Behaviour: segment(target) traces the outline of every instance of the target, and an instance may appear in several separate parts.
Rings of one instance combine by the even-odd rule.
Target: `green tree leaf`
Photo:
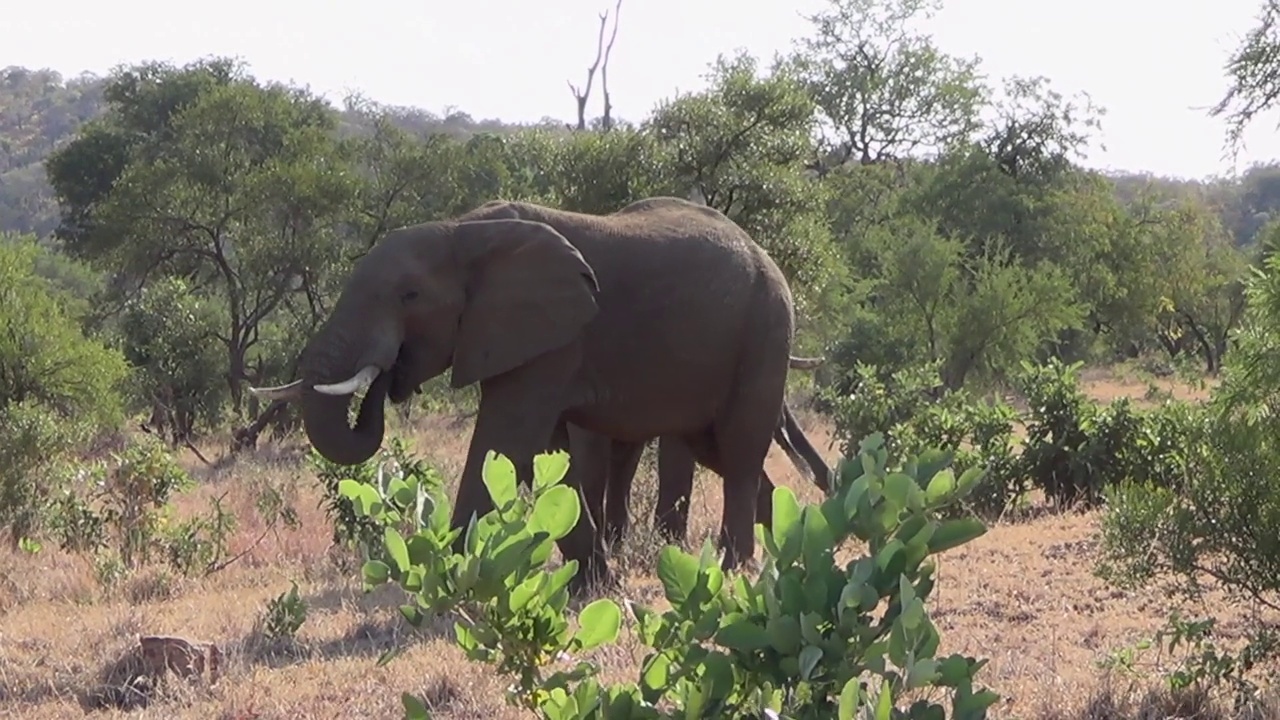
[[[534,457],[534,479],[533,486],[535,493],[562,481],[568,472],[570,465],[570,457],[568,453],[562,450],[552,453],[543,453]]]
[[[389,526],[384,529],[384,544],[393,562],[401,573],[405,573],[409,570],[410,564],[408,549],[404,539],[396,528]]]

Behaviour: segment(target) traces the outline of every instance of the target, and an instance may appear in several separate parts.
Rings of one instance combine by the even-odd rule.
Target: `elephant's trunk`
[[[370,315],[350,305],[339,307],[304,350],[299,369],[305,389],[300,397],[303,422],[309,441],[319,453],[332,462],[343,465],[359,464],[369,459],[378,451],[384,437],[384,404],[391,384],[392,372],[377,370],[391,368],[400,339],[384,327],[361,325],[356,319]],[[348,410],[355,391],[366,382],[367,388],[353,428],[348,423]],[[359,327],[363,332],[354,338],[344,328]]]
[[[342,465],[354,465],[366,461],[376,453],[381,445],[384,433],[384,403],[391,375],[383,372],[369,387],[362,402],[354,427],[347,425],[348,408],[353,395],[327,395],[309,389],[302,397],[302,414],[308,439],[317,451],[332,462]]]

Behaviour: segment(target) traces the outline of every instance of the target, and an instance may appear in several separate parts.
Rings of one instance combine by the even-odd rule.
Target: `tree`
[[[1227,142],[1233,153],[1241,147],[1244,129],[1259,115],[1271,109],[1280,97],[1280,0],[1264,0],[1255,27],[1251,29],[1229,59],[1225,69],[1231,84],[1224,96],[1210,111],[1212,117],[1225,116],[1228,123]]]
[[[799,67],[823,119],[829,165],[855,160],[863,165],[913,157],[928,151],[938,152],[967,139],[979,126],[978,112],[985,101],[986,90],[978,74],[979,60],[953,57],[941,52],[927,36],[910,30],[909,23],[940,5],[932,0],[831,0],[828,8],[809,17],[815,34],[801,41],[802,52],[792,57],[791,62]]]
[[[608,66],[611,53],[617,37],[621,0],[615,3],[613,29],[606,44],[605,37],[609,16],[608,12],[601,13],[599,17],[600,23],[597,40],[597,52],[594,62],[587,70],[586,83],[580,88],[571,82],[567,83],[576,103],[576,130],[581,131],[587,129],[586,110],[596,73],[600,71],[603,102],[603,112],[601,118],[601,131],[608,132],[612,126],[612,108],[608,85]]]
[[[856,361],[881,368],[886,375],[902,369],[936,362],[945,389],[958,390],[976,371],[1000,380],[1016,370],[1020,361],[1049,346],[1063,330],[1079,325],[1082,308],[1074,299],[1068,276],[1050,262],[1029,265],[1017,262],[1012,252],[998,239],[974,255],[964,242],[939,235],[929,222],[918,217],[901,217],[869,234],[864,251],[870,258],[862,313],[855,314],[837,355],[844,366]]]
[[[193,291],[213,292],[224,305],[226,327],[217,334],[228,356],[224,374],[234,409],[242,411],[242,383],[263,378],[263,358],[253,355],[267,321],[294,295],[304,295],[338,259],[342,236],[338,220],[350,205],[353,192],[351,177],[334,137],[334,117],[330,107],[303,91],[280,86],[264,86],[243,76],[231,62],[218,61],[179,68],[151,65],[118,74],[108,85],[109,114],[50,160],[50,175],[70,218],[61,230],[70,250],[120,270],[138,289],[157,274],[187,278]]]
[[[212,429],[220,419],[227,392],[226,383],[218,382],[225,357],[218,352],[218,329],[226,324],[216,305],[193,291],[188,283],[178,278],[163,278],[150,284],[127,303],[120,324],[125,356],[132,366],[136,379],[133,402],[151,413],[146,428],[158,434],[166,435],[171,445],[188,444],[195,438],[197,429]]]
[[[719,57],[708,75],[711,87],[704,92],[682,95],[661,103],[643,127],[661,142],[669,153],[673,182],[737,222],[777,260],[797,294],[798,306],[804,308],[812,292],[825,284],[836,255],[826,223],[824,189],[804,166],[813,153],[811,131],[814,125],[814,107],[799,81],[784,68],[761,78],[755,58],[742,53],[731,58]]]

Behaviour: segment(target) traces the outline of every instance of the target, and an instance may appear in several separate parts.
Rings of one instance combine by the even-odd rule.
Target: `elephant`
[[[691,498],[695,459],[677,435],[668,435],[658,438],[658,495],[654,510],[654,522],[660,533],[669,540],[682,541],[687,535],[689,504]],[[616,543],[626,536],[630,521],[630,493],[644,444],[612,441],[607,466],[608,477],[604,482],[603,508],[592,508],[593,515],[605,518],[602,530],[608,543]],[[774,438],[800,473],[826,491],[829,485],[831,470],[800,429],[789,407],[783,405],[783,425]],[[771,526],[773,482],[762,469],[755,522]],[[822,363],[821,359],[791,357],[789,366],[794,369],[813,369]]]
[[[329,314],[300,351],[297,378],[284,386],[254,389],[260,395],[298,401],[309,443],[336,464],[357,464],[370,458],[383,442],[385,402],[404,403],[422,383],[449,370],[455,389],[478,382],[481,398],[451,520],[455,528],[493,508],[480,472],[489,450],[511,458],[523,483],[531,482],[533,456],[542,451],[569,448],[569,425],[615,440],[637,444],[658,436],[678,436],[695,460],[723,477],[726,490],[720,537],[723,567],[730,570],[755,554],[754,521],[763,462],[780,422],[795,322],[792,293],[778,265],[743,229],[718,210],[673,197],[649,197],[602,216],[566,211],[525,202],[494,200],[454,218],[389,230],[354,266]],[[588,503],[587,517],[557,541],[564,559],[579,561],[574,589],[611,581],[603,541]],[[592,469],[574,461],[565,482],[583,493]],[[347,419],[352,397],[365,389],[353,427]]]

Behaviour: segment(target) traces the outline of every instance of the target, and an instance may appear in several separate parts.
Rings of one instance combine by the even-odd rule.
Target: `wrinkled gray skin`
[[[744,231],[718,211],[676,198],[649,198],[600,217],[522,203],[493,201],[453,220],[426,223],[390,231],[357,263],[331,313],[302,351],[297,381],[259,394],[298,399],[309,441],[323,456],[339,464],[359,464],[377,452],[384,434],[384,401],[405,402],[421,384],[450,368],[453,387],[480,383],[481,401],[451,520],[456,528],[493,508],[480,474],[488,450],[511,457],[523,482],[531,481],[533,455],[569,446],[568,423],[622,442],[639,443],[658,436],[678,436],[695,459],[724,478],[725,499],[720,540],[726,569],[754,556],[753,525],[764,458],[780,421],[794,325],[793,301],[787,282],[775,263]],[[601,535],[589,507],[582,521],[559,544],[563,557],[580,562],[575,588],[610,579]],[[597,473],[576,457],[565,481],[576,489]],[[368,388],[353,428],[346,420],[353,393]]]
[[[588,498],[599,504],[592,509],[593,516],[605,518],[602,529],[607,543],[613,544],[622,541],[630,527],[630,492],[645,443],[629,443],[594,436],[571,441],[572,450],[580,453],[585,442],[605,442],[608,448],[592,448],[591,452],[610,452],[609,458],[600,464],[606,464],[607,478],[603,481],[604,491],[593,497],[588,490]],[[658,439],[658,493],[653,512],[655,528],[669,541],[680,542],[686,537],[694,471],[695,458],[678,436],[663,436]],[[798,470],[825,491],[829,486],[831,469],[801,430],[789,408],[783,404],[783,422],[774,438]],[[759,483],[755,521],[771,528],[773,482],[762,469]],[[809,368],[804,359],[793,358],[791,367]],[[594,489],[594,479],[586,482]]]

